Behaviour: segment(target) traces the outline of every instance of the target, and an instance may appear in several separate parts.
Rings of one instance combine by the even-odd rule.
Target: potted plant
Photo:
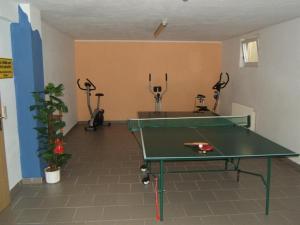
[[[47,183],[56,183],[60,181],[60,168],[71,158],[71,154],[65,153],[63,143],[63,128],[65,127],[65,123],[62,119],[62,113],[69,112],[67,107],[60,97],[63,96],[63,92],[64,88],[63,83],[56,86],[52,83],[48,83],[43,91],[37,92],[33,92],[33,96],[36,104],[30,106],[30,110],[36,112],[32,117],[38,121],[38,127],[33,128],[38,132],[39,146],[39,156],[46,162],[47,166],[44,170]]]

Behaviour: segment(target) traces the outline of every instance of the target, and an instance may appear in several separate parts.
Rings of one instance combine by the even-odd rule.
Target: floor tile
[[[177,205],[171,204],[165,204],[164,207],[164,212],[165,218],[181,217],[185,217],[186,215],[184,208],[184,206],[180,204],[175,204]]]
[[[257,217],[253,214],[242,214],[240,215],[231,215],[230,217],[234,225],[255,225],[259,224],[259,221]]]
[[[131,214],[130,218],[133,219],[144,219],[155,218],[155,207],[146,205],[140,205],[138,206],[134,206],[130,207],[130,214]]]
[[[108,189],[109,193],[129,193],[131,189],[131,185],[129,184],[109,184],[109,185]]]
[[[235,180],[219,180],[218,183],[222,188],[223,189],[238,189],[244,187],[240,184],[242,183],[240,183]]]
[[[153,188],[152,184],[144,185],[141,181],[140,183],[134,184],[131,185],[131,192],[134,193],[142,193],[153,192],[154,189]]]
[[[120,177],[120,181],[118,182],[123,183],[140,183],[141,179],[140,180],[140,176],[132,175],[121,175]]]
[[[299,209],[300,203],[300,199],[299,197],[295,197],[293,198],[285,198],[281,199],[281,204],[288,210],[295,210],[299,211],[300,214],[300,207]]]
[[[131,219],[129,220],[117,221],[113,224],[116,225],[144,225],[144,220]]]
[[[0,224],[14,224],[16,223],[16,219],[18,218],[20,214],[23,210],[20,210],[12,209],[9,207],[7,207],[7,208],[1,211],[0,214]]]
[[[189,192],[167,192],[166,195],[169,202],[177,204],[187,203],[192,202],[191,195],[190,196]]]
[[[107,206],[109,207],[104,207],[103,218],[105,220],[110,220],[131,219],[131,215],[130,217],[131,211],[131,207],[127,206]]]
[[[239,197],[235,191],[233,190],[216,190],[212,192],[214,193],[213,194],[217,197],[215,198],[219,201],[234,200],[238,200],[239,198]]]
[[[282,199],[270,199],[270,203],[268,204],[270,204],[269,209],[271,212],[274,211],[285,210],[287,209],[285,205],[282,203]],[[263,210],[265,207],[266,203],[265,199],[263,200],[258,200],[257,202]]]
[[[197,173],[183,173],[181,174],[180,175],[182,180],[185,181],[189,181],[189,180],[193,181],[202,180],[202,178],[199,172],[199,174]]]
[[[79,176],[77,182],[77,184],[97,184],[98,182],[98,176],[87,176],[81,175],[83,176]]]
[[[196,183],[194,182],[187,181],[183,182],[176,182],[175,185],[177,190],[180,191],[192,191],[197,190],[199,189]]]
[[[101,184],[114,184],[119,183],[120,176],[116,175],[115,176],[111,175],[104,175],[102,176],[103,175],[99,176],[98,183]]]
[[[44,200],[41,205],[40,207],[43,208],[47,208],[62,207],[66,206],[67,200],[68,202],[69,197],[65,196],[57,196],[59,197],[55,197],[49,198],[51,197],[44,198]]]
[[[206,217],[201,217],[201,219],[203,223],[203,224],[208,225],[233,225],[233,224],[229,218],[228,216],[204,216]]]
[[[264,210],[264,208],[260,207],[260,205],[254,200],[243,200],[239,201],[232,201],[233,205],[237,208],[240,213],[249,213],[260,212]]]
[[[220,184],[217,183],[217,181],[197,181],[197,184],[201,190],[212,190],[219,189],[221,188]]]
[[[176,225],[184,225],[182,224],[187,225],[205,225],[205,223],[202,223],[200,217],[178,217],[180,218],[175,218],[174,221]]]
[[[75,215],[73,219],[75,221],[93,221],[100,220],[102,218],[103,214],[103,207],[82,207],[77,209]]]
[[[24,209],[20,215],[19,216],[17,220],[18,223],[40,223],[44,222],[45,219],[49,212],[49,210],[47,209]]]
[[[75,213],[75,208],[53,208],[55,209],[50,209],[50,211],[47,216],[46,218],[46,222],[71,222]]]
[[[265,197],[265,193],[260,190],[254,189],[240,189],[236,191],[240,198],[243,199],[249,199],[247,200],[253,199],[251,200],[256,199],[263,199]]]
[[[66,205],[69,207],[75,207],[88,206],[92,206],[95,198],[95,195],[85,194],[84,195],[70,196],[68,201]]]
[[[268,215],[262,214],[258,214],[257,217],[259,220],[261,224],[266,225],[291,225],[291,223],[283,216],[276,212],[277,213],[272,213]]]
[[[225,215],[234,214],[238,213],[238,211],[234,206],[232,202],[228,201],[220,201],[216,202],[209,202],[207,203],[210,209],[213,213],[213,214],[218,215]]]
[[[212,191],[206,191],[202,190],[204,191],[194,191],[190,192],[192,197],[193,201],[199,202],[212,201],[216,201],[216,197],[213,193]]]
[[[190,204],[184,204],[183,206],[187,216],[201,216],[212,215],[212,211],[211,211],[206,203],[192,203]]]
[[[15,209],[20,209],[35,208],[39,208],[42,204],[44,200],[43,198],[27,197],[23,197],[25,198],[21,198],[16,204],[14,208]]]
[[[100,194],[107,193],[108,191],[108,184],[99,184],[97,185],[85,185],[85,194]]]

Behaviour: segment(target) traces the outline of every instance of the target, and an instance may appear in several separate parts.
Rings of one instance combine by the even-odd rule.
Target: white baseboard
[[[41,177],[37,177],[33,178],[23,178],[22,181],[23,184],[39,184],[43,183],[43,178]]]

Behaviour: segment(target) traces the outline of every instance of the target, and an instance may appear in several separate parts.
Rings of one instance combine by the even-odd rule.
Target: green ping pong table
[[[190,161],[225,160],[224,169],[208,170],[195,170],[190,172],[237,171],[237,180],[238,182],[240,173],[246,173],[252,175],[259,176],[262,180],[265,187],[266,202],[265,203],[265,214],[269,214],[270,180],[271,178],[272,158],[277,157],[286,157],[299,156],[298,154],[265,138],[262,136],[248,129],[250,122],[249,116],[219,116],[209,111],[204,113],[181,112],[138,112],[138,119],[129,119],[128,124],[129,130],[135,135],[143,151],[143,155],[146,166],[148,167],[149,173],[154,174],[151,170],[151,162],[159,162],[158,183],[160,220],[163,221],[163,210],[164,204],[163,199],[164,191],[164,186],[165,162],[180,161]],[[266,158],[267,162],[267,168],[266,175],[240,169],[240,160],[244,158]],[[183,145],[188,142],[206,142],[214,146],[214,150],[205,154],[200,152],[196,149]],[[179,172],[188,172],[186,171],[167,171],[172,173]],[[139,132],[140,137],[136,136]]]

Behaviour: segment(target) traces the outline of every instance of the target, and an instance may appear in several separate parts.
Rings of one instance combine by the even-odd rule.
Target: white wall
[[[64,84],[66,89],[64,98],[69,107],[69,112],[65,118],[67,123],[66,132],[77,123],[76,112],[75,87],[74,64],[74,46],[72,38],[65,35],[52,28],[45,23],[41,24],[40,14],[39,10],[27,4],[22,4],[22,9],[29,15],[29,19],[34,29],[41,31],[41,26],[44,26],[42,30],[46,38],[42,38],[43,46],[45,77],[45,83],[51,82]],[[9,183],[9,188],[12,189],[18,182],[22,180],[18,131],[16,107],[15,87],[13,79],[0,79],[0,94],[2,106],[6,106],[7,110],[8,118],[3,120],[4,140]],[[0,0],[0,57],[8,58],[12,58],[11,39],[10,24],[13,22],[18,22],[18,5],[13,1]]]
[[[269,27],[244,36],[231,39],[223,42],[222,63],[222,70],[230,73],[231,77],[230,84],[222,92],[220,108],[221,113],[227,114],[231,114],[231,103],[236,102],[254,108],[256,115],[256,131],[266,137],[290,149],[300,153],[300,60],[300,18]],[[259,40],[259,65],[255,68],[239,68],[240,50],[240,39],[247,36],[251,37],[258,34]],[[293,158],[300,163],[299,158]]]
[[[6,157],[7,166],[9,183],[9,188],[11,189],[22,179],[21,168],[19,145],[18,128],[17,121],[15,89],[14,80],[12,79],[0,79],[0,93],[2,104],[2,106],[6,106],[8,118],[4,119],[3,122],[4,137]],[[0,0],[0,57],[8,58],[12,58],[11,40],[10,23],[13,22],[17,22],[18,18],[17,9],[17,4],[12,1],[8,1]]]
[[[76,95],[75,91],[76,85],[74,70],[74,42],[72,38],[60,32],[45,22],[42,21],[43,52],[45,83],[46,84],[50,82],[57,84],[64,84],[65,89],[63,98],[68,107],[69,111],[68,113],[64,115],[64,120],[66,123],[65,133],[69,131],[77,122],[76,103]]]
[[[40,36],[42,36],[41,31],[41,19],[40,10],[33,6],[28,3],[23,3],[19,5],[26,14],[27,14],[29,22],[31,23],[32,29],[33,30],[38,30],[40,34]]]

